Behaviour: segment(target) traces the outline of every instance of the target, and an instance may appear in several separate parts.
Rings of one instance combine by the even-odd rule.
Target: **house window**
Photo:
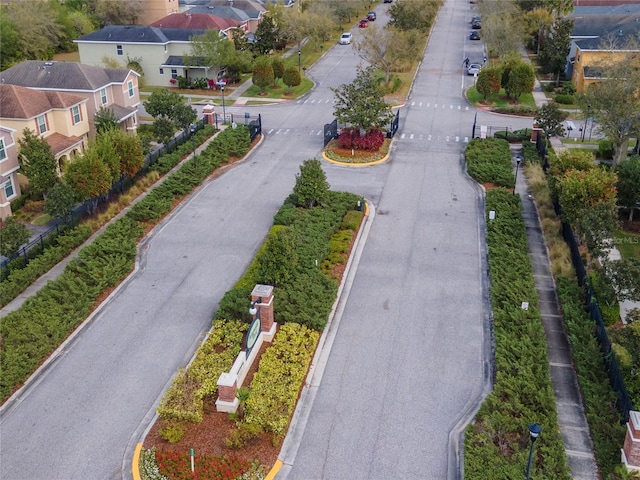
[[[46,114],[44,115],[40,115],[37,117],[37,121],[38,129],[39,134],[43,134],[47,132],[47,123]]]
[[[106,88],[102,88],[100,91],[101,105],[106,105],[107,103],[107,93]]]
[[[134,93],[134,89],[133,82],[131,79],[127,84],[128,92],[129,97],[133,97]]]
[[[8,181],[2,185],[2,187],[5,193],[6,198],[9,199],[14,196],[15,196],[15,192],[11,177],[10,176]]]
[[[164,69],[162,68],[159,69],[159,74],[162,75],[164,75]]]
[[[178,74],[177,69],[171,69],[171,75],[173,79],[177,78]]]
[[[2,161],[6,159],[7,157],[5,145],[4,140],[4,138],[0,138],[0,161]]]
[[[122,45],[116,45],[117,54],[118,56],[122,56],[123,54],[123,49]]]
[[[79,124],[82,119],[80,107],[77,105],[71,108],[72,115],[72,121],[73,125]]]

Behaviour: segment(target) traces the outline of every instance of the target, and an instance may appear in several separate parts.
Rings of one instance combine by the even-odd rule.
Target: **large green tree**
[[[253,72],[252,80],[253,84],[259,87],[261,92],[264,92],[265,88],[273,83],[274,79],[274,72],[271,63],[270,59],[267,57],[261,57],[256,60]]]
[[[44,207],[44,211],[52,217],[66,221],[68,221],[75,205],[75,198],[73,190],[65,182],[58,182],[48,192]]]
[[[297,68],[298,67],[290,67],[286,69],[283,75],[283,83],[288,87],[286,92],[290,92],[292,87],[300,85],[301,81],[301,76]]]
[[[559,84],[560,76],[565,70],[568,55],[570,51],[571,41],[571,34],[574,24],[573,20],[569,19],[559,19],[554,22],[551,29],[551,33],[544,43],[539,55],[539,61],[542,66],[544,72],[554,74],[556,78],[556,84]]]
[[[616,56],[612,54],[608,62],[604,61],[595,67],[601,72],[602,78],[588,87],[584,96],[579,99],[581,108],[588,116],[595,117],[598,127],[614,147],[613,168],[626,158],[630,138],[635,136],[640,138],[640,72],[631,56]]]
[[[628,219],[633,222],[634,210],[640,206],[640,156],[634,156],[620,163],[617,170],[618,176],[617,190],[618,192],[618,201],[620,206],[628,211],[629,214]]]
[[[30,129],[23,130],[23,136],[18,142],[20,146],[20,150],[18,154],[18,158],[22,174],[26,176],[35,196],[44,196],[49,189],[58,181],[57,170],[57,163],[54,155],[45,139],[39,137]]]
[[[307,208],[313,207],[317,205],[322,205],[327,197],[330,187],[320,161],[316,159],[309,159],[304,161],[300,168],[300,173],[296,175],[296,183],[293,190],[292,197],[296,206]]]
[[[280,36],[280,33],[272,16],[267,14],[262,20],[258,26],[255,33],[256,39],[255,48],[259,54],[266,55],[276,49],[276,46]]]
[[[547,137],[552,136],[556,136],[560,137],[565,135],[565,130],[562,122],[567,118],[568,114],[560,109],[556,102],[548,102],[539,108],[534,118],[535,123],[543,130]]]
[[[41,0],[30,0],[26,1],[12,2],[3,9],[3,14],[15,27],[19,49],[25,59],[51,59],[62,38],[62,27],[58,22],[58,15],[54,4]]]
[[[19,222],[13,217],[9,216],[3,223],[0,223],[0,255],[8,257],[16,254],[21,246],[29,240],[30,235],[29,231],[25,225]]]
[[[356,77],[352,83],[342,85],[337,88],[330,88],[334,93],[336,100],[334,108],[334,114],[339,123],[350,124],[356,128],[360,129],[362,136],[369,128],[383,128],[390,122],[394,115],[390,105],[385,101],[383,88],[376,80],[374,75],[375,71],[374,67],[370,66],[365,68],[358,67]]]
[[[532,93],[535,82],[535,74],[532,67],[529,63],[521,62],[511,68],[507,81],[507,90],[509,91],[512,98],[518,101],[520,96],[526,93]]]
[[[488,67],[482,68],[477,77],[475,88],[483,97],[485,101],[492,95],[499,93],[501,85],[501,71],[500,67],[495,66],[493,67]]]
[[[198,118],[195,110],[190,106],[186,104],[185,99],[176,92],[164,89],[162,90],[154,91],[150,96],[148,100],[143,103],[146,110],[156,121],[160,120],[163,125],[169,122],[173,123],[177,128],[185,129]]]
[[[83,202],[89,200],[94,200],[91,205],[91,209],[96,210],[98,197],[107,194],[112,184],[112,177],[110,169],[102,160],[99,156],[96,149],[87,149],[82,157],[77,158],[67,166],[64,176],[66,182],[71,188],[77,201]]]
[[[425,32],[429,30],[441,3],[439,0],[427,0],[422,2],[412,1],[397,1],[392,4],[388,11],[390,18],[388,25],[403,31],[415,29]]]

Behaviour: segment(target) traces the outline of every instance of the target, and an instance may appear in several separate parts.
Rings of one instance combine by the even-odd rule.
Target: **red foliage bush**
[[[192,480],[196,479],[219,480],[233,480],[250,469],[251,465],[249,461],[242,459],[231,458],[226,456],[206,455],[194,455],[194,473],[191,472],[190,456],[188,452],[166,451],[162,451],[156,450],[155,455],[157,464],[161,473],[172,480]]]
[[[365,135],[361,137],[358,129],[347,128],[342,130],[338,137],[338,144],[340,148],[344,148],[351,149],[369,151],[378,151],[382,146],[384,142],[385,136],[382,131],[375,129],[370,129]]]

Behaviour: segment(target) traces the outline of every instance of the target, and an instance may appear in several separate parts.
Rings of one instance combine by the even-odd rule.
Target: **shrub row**
[[[532,269],[527,248],[527,236],[521,214],[520,197],[512,195],[506,189],[494,189],[487,192],[485,209],[497,212],[496,217],[487,224],[487,237],[491,278],[491,294],[494,322],[496,378],[494,389],[483,403],[473,424],[468,427],[465,440],[465,478],[469,480],[490,478],[494,480],[520,478],[527,461],[529,446],[528,423],[539,423],[542,427],[542,434],[536,444],[533,467],[536,479],[560,480],[571,479],[558,426],[555,402],[549,376],[545,334],[541,322]],[[528,311],[520,308],[523,301],[529,302]]]
[[[248,326],[245,322],[235,321],[216,320],[209,336],[200,346],[197,351],[194,360],[187,370],[180,371],[163,397],[157,409],[157,413],[161,418],[179,421],[200,422],[203,418],[203,398],[217,394],[217,381],[221,373],[225,372],[230,370],[236,357],[241,350],[243,337]]]
[[[286,323],[280,327],[271,346],[264,353],[261,358],[258,369],[250,385],[250,393],[246,402],[244,422],[261,426],[266,431],[273,433],[275,438],[282,438],[286,434],[291,416],[295,407],[299,392],[302,386],[319,338],[319,333],[302,325],[295,323]]]
[[[507,187],[513,187],[515,181],[511,159],[511,154],[508,142],[503,139],[488,138],[484,139],[475,138],[471,140],[468,145],[465,153],[467,165],[467,169],[470,176],[480,183],[492,183],[498,186]]]
[[[522,142],[531,138],[532,130],[525,128],[526,129],[510,131],[508,130],[502,131],[498,131],[494,134],[494,138],[506,140],[510,143]]]
[[[559,276],[556,279],[558,297],[561,304],[563,317],[571,345],[572,354],[584,403],[585,413],[589,424],[596,460],[603,478],[607,478],[620,463],[620,449],[623,444],[626,429],[620,422],[621,418],[616,406],[616,396],[611,387],[604,366],[604,359],[597,343],[594,338],[594,325],[584,308],[582,292],[575,279]]]
[[[329,191],[323,204],[312,208],[297,208],[291,195],[274,216],[274,225],[250,267],[232,289],[225,293],[220,302],[215,318],[234,318],[250,321],[247,311],[247,304],[251,291],[256,283],[272,284],[270,277],[274,275],[274,271],[264,266],[269,265],[277,265],[277,270],[281,273],[279,283],[275,285],[274,294],[278,299],[278,308],[274,315],[277,323],[296,322],[317,330],[322,330],[326,323],[337,292],[337,280],[330,280],[318,267],[331,253],[331,238],[341,227],[343,219],[347,213],[361,219],[362,213],[354,210],[358,201],[362,198],[350,193]],[[292,241],[291,250],[281,251],[273,247],[278,244],[281,234]]]
[[[105,289],[117,285],[132,270],[136,254],[136,244],[143,232],[143,227],[137,220],[149,221],[158,218],[156,209],[145,201],[148,196],[140,202],[147,205],[139,210],[130,210],[126,215],[109,226],[101,236],[80,251],[79,256],[67,265],[63,274],[54,281],[50,282],[18,310],[7,315],[0,324],[0,335],[3,341],[0,347],[0,360],[3,370],[0,380],[0,398],[4,401],[37,367],[87,316],[98,297]],[[222,161],[220,152],[246,152],[249,144],[249,133],[246,127],[240,126],[236,129],[227,129],[215,138],[198,158],[197,166],[192,162],[187,163],[177,172],[169,177],[171,188],[163,188],[163,196],[155,195],[151,197],[164,205],[169,205],[178,198],[176,191],[188,191],[181,188],[182,183],[194,186],[194,178],[205,179]],[[151,211],[154,215],[143,215]],[[171,180],[175,174],[178,180]]]
[[[0,282],[0,307],[4,307],[26,289],[38,278],[49,270],[67,256],[76,248],[89,238],[92,233],[91,227],[87,225],[79,225],[58,236],[36,256],[27,262],[21,259],[12,260],[9,265],[9,274],[6,279]]]

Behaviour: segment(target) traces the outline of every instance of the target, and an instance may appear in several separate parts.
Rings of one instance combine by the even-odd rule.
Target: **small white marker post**
[[[191,468],[191,472],[194,473],[194,450],[192,447],[190,450],[190,456]]]

